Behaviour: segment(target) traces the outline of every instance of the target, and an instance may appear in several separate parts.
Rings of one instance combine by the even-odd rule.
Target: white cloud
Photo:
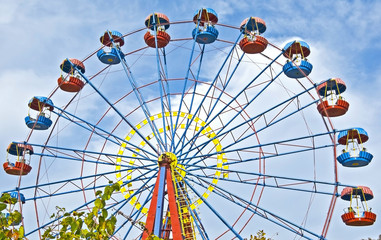
[[[11,2],[9,1],[5,3],[0,3],[2,4],[2,8],[0,10],[0,24],[7,24],[11,22],[14,18],[16,14],[15,15],[18,5],[18,3],[14,1]]]

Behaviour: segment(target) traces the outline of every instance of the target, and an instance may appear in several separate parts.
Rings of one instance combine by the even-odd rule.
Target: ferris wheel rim
[[[47,140],[47,142],[43,145],[48,146],[47,143],[48,145],[49,140]],[[75,95],[70,102],[76,98],[77,95]],[[336,196],[336,192],[334,191],[332,195],[335,196]],[[171,97],[171,95],[174,93],[169,93],[168,96]],[[53,130],[55,127],[55,125],[54,125],[51,131],[53,132]],[[334,132],[333,128],[331,134],[335,133]],[[125,34],[124,36],[129,36],[129,34]],[[82,167],[85,162],[83,160],[82,165]],[[194,79],[195,80],[189,80],[191,81],[196,81],[194,82],[198,81]],[[87,140],[90,142],[91,137]],[[176,24],[176,22],[172,23],[170,24]],[[43,147],[43,152],[45,149],[45,147]],[[41,156],[40,160],[41,162],[41,160],[43,156]],[[134,34],[137,31],[133,31]],[[103,153],[103,149],[102,151],[99,152],[102,153]],[[85,151],[87,148],[88,147],[85,147]],[[96,74],[94,75],[96,75],[100,74],[98,73]],[[95,132],[95,129],[92,131]],[[70,103],[67,105],[68,107]],[[82,178],[82,174],[81,172],[81,176]],[[38,185],[37,181],[36,184],[37,185]],[[190,22],[192,22],[191,19]],[[55,120],[58,121],[58,120],[59,119]],[[110,136],[111,135],[107,136],[110,137]],[[85,188],[83,187],[82,187],[83,189]],[[140,51],[139,48],[138,50]],[[217,25],[219,25],[218,23]],[[221,24],[220,26],[222,26]],[[239,30],[239,27],[238,28]],[[107,143],[107,140],[106,141]]]

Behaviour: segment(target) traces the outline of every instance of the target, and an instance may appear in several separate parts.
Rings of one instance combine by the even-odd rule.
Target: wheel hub
[[[171,152],[166,152],[162,154],[161,154],[158,160],[158,163],[159,167],[166,166],[166,165],[171,167],[171,169],[175,169],[177,165],[178,160],[175,154]]]

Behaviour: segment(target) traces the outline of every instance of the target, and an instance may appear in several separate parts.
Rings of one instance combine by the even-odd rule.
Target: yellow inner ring
[[[223,178],[228,178],[228,165],[224,164],[228,161],[225,157],[225,153],[221,153],[222,147],[219,140],[217,138],[212,140],[217,153],[217,169],[214,175],[212,182],[207,189],[202,195],[204,199],[208,198],[214,189],[222,173]],[[122,143],[118,152],[116,162],[116,174],[117,182],[122,186],[124,183],[121,173],[121,168],[122,158],[127,158],[123,156],[125,148],[127,147],[127,142],[131,140],[136,131],[132,129],[125,138],[125,142]],[[145,214],[148,214],[148,208],[142,206],[138,201],[136,196],[130,197],[134,192],[132,189],[132,183],[128,183],[127,187],[122,187],[120,191],[133,207]],[[154,121],[163,118],[163,114],[161,113],[149,117],[149,120],[145,119],[135,126],[138,131],[150,121]],[[209,125],[202,130],[200,135],[208,137],[210,139],[214,138],[216,135]],[[193,120],[195,123],[195,131],[198,131],[207,124],[196,116]],[[203,203],[203,199],[199,198],[190,204],[190,208],[193,210]],[[177,164],[177,157],[176,160],[176,166],[174,170],[179,172],[183,178],[185,175],[184,166]],[[180,112],[180,118],[192,120],[193,115],[188,113]],[[128,165],[134,166],[137,155],[134,153],[129,159]],[[165,117],[171,117],[169,116],[178,117],[179,112],[164,112]],[[127,175],[125,180],[129,181],[132,180],[132,174],[133,170],[127,170]],[[139,148],[143,148],[147,143],[143,140],[135,150],[136,152],[140,152]],[[146,140],[151,140],[155,136],[153,132],[150,135],[146,136]],[[187,124],[181,124],[176,127],[181,129],[185,129]],[[164,128],[159,128],[159,132],[160,134],[164,133]],[[170,126],[166,126],[166,131],[171,130]]]

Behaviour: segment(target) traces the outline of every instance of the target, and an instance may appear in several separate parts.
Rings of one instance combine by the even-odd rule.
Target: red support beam
[[[167,194],[169,203],[170,221],[171,221],[170,225],[173,239],[179,240],[183,239],[182,229],[180,219],[178,208],[176,200],[176,196],[171,170],[168,165],[166,168],[166,178]],[[142,240],[145,240],[152,234],[154,226],[157,206],[158,200],[159,191],[160,173],[160,169],[159,171],[155,186],[146,222],[145,229],[142,236]],[[158,220],[163,222],[163,219]]]
[[[183,239],[182,230],[176,200],[176,196],[172,179],[171,169],[167,167],[167,191],[169,204],[170,214],[171,223],[172,227],[173,239],[179,240]]]
[[[156,207],[157,203],[159,186],[160,174],[160,168],[157,176],[157,180],[155,186],[149,209],[147,218],[144,232],[143,233],[142,240],[146,240],[153,231],[154,221],[155,223]]]

